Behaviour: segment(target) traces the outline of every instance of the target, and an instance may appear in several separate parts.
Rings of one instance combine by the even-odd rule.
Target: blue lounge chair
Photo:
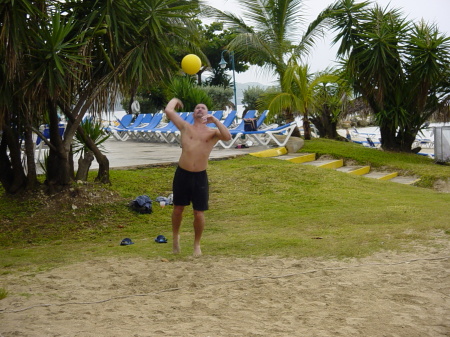
[[[135,115],[130,114],[126,114],[120,119],[119,120],[116,116],[116,122],[119,124],[116,126],[109,126],[104,129],[108,132],[110,132],[118,128],[124,128],[128,127],[131,123],[134,116]]]
[[[254,140],[258,144],[264,146],[268,146],[270,142],[272,142],[279,146],[285,146],[296,126],[296,122],[293,122],[280,126],[254,131],[241,131],[234,135],[232,140],[228,142],[219,141],[218,144],[224,148],[228,149],[234,146],[239,139],[241,139],[241,136],[245,136],[249,138],[249,140]],[[286,137],[280,141],[275,135],[282,135]]]
[[[278,146],[285,146],[297,125],[295,121],[284,125],[266,129],[254,131],[244,132],[244,133],[250,140],[253,139],[257,143],[264,146],[268,146],[271,142]],[[278,139],[275,135],[284,136],[284,139]],[[242,135],[238,135],[237,138],[238,138]]]
[[[243,118],[237,127],[229,129],[230,133],[231,134],[233,138],[232,140],[228,142],[218,141],[215,146],[218,146],[226,148],[230,148],[237,140],[236,138],[235,140],[236,135],[241,133],[241,132],[245,131],[245,122]],[[254,118],[256,114],[257,110],[249,110],[246,114],[244,118]]]
[[[161,141],[170,142],[170,141],[167,135],[174,131],[178,130],[178,129],[175,124],[171,121],[169,121],[169,123],[159,128],[155,128],[152,130],[147,131],[150,138],[150,140],[161,142]],[[191,113],[185,112],[181,112],[183,113],[179,113],[181,118],[185,120],[189,115]]]
[[[34,147],[35,145],[35,150],[38,149],[37,162],[40,162],[41,152],[45,151],[44,147],[45,143],[40,136],[37,136],[36,143],[35,141]],[[50,140],[50,130],[48,125],[44,125],[42,130],[42,125],[41,127],[41,131],[43,136],[48,140]],[[58,126],[58,132],[60,137],[63,138],[66,127],[66,124],[62,123],[61,122]]]
[[[146,131],[155,129],[161,122],[163,115],[162,111],[158,113],[156,113],[152,116],[151,121],[147,124],[142,123],[140,126],[131,129],[127,131],[127,133],[131,139],[136,140],[145,140]]]
[[[214,118],[215,116],[219,121],[222,120],[223,114],[223,110],[218,110],[214,112],[213,114]]]
[[[249,118],[255,118],[257,111],[255,110],[249,110],[245,115],[243,119],[241,121],[237,127],[230,129],[230,132],[234,132],[235,133],[237,131],[244,131],[245,123],[244,119],[246,119]]]
[[[137,127],[141,124],[144,119],[144,117],[148,116],[150,114],[141,114],[137,115],[135,120],[128,126],[124,128],[120,127],[118,127],[110,132],[112,134],[114,138],[121,141],[125,141],[127,140],[129,136],[128,136],[127,132],[133,128]]]
[[[263,112],[258,118],[256,122],[256,126],[257,130],[262,126],[266,118],[269,111],[270,110],[264,110]],[[237,134],[241,132],[241,131],[245,131],[245,126],[244,124],[244,128],[240,128],[231,129],[230,132],[232,136]],[[246,119],[248,114],[248,112],[245,117]],[[251,118],[255,118],[253,117],[248,117]]]
[[[225,127],[230,128],[234,121],[236,117],[237,111],[235,110],[231,110],[225,118],[223,122],[222,122]]]
[[[269,110],[264,110],[260,116],[258,118],[256,124],[258,130],[265,125],[264,123],[266,119],[269,112]]]

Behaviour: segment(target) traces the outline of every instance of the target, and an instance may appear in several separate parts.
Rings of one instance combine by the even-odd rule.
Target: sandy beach
[[[57,268],[49,271],[2,275],[2,282],[10,296],[0,301],[0,336],[78,336],[82,337],[115,336],[367,336],[450,336],[450,244],[445,240],[434,248],[417,246],[414,253],[383,252],[367,258],[342,261],[309,258],[300,260],[271,257],[252,259],[209,257],[174,261],[137,258],[129,259],[103,258]]]

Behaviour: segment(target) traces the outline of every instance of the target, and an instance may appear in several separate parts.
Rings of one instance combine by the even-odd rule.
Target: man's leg
[[[184,206],[178,206],[174,205],[174,206],[172,214],[172,221],[173,243],[173,253],[176,254],[180,253],[181,249],[180,246],[180,237],[179,232],[181,225],[183,216]]]
[[[200,242],[204,228],[205,224],[205,220],[204,213],[203,211],[198,211],[194,210],[194,224],[193,222],[195,235],[194,238],[194,251],[193,255],[196,256],[201,256],[202,254],[200,246]]]

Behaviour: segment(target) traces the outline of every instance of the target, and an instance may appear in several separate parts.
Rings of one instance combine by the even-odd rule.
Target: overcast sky
[[[392,8],[401,8],[405,16],[416,21],[422,18],[426,21],[436,23],[441,31],[450,37],[450,0],[377,0],[376,2],[384,7],[389,6]],[[337,47],[331,48],[330,44],[331,38],[331,33],[325,40],[318,43],[311,56],[308,62],[312,71],[324,70],[328,66],[332,66],[334,61]],[[273,84],[274,78],[267,74],[261,71],[261,68],[255,66],[245,73],[236,74],[236,82],[242,83],[251,82],[258,82],[264,84]],[[305,8],[305,27],[300,27],[303,29],[325,8],[334,2],[329,0],[304,0]],[[205,2],[218,9],[231,12],[240,15],[239,4],[239,0],[206,0]]]

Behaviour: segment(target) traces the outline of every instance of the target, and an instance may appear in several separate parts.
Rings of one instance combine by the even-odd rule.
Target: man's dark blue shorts
[[[177,167],[173,181],[173,201],[174,205],[183,206],[187,206],[192,202],[194,210],[200,211],[204,211],[208,210],[209,190],[208,178],[206,170],[198,172],[192,172],[185,170],[180,167]]]

